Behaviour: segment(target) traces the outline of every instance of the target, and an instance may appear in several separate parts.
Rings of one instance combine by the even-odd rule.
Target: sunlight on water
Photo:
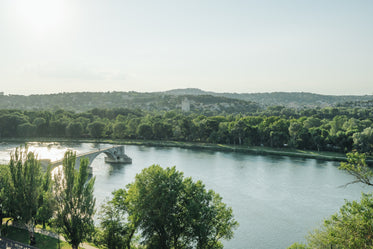
[[[201,180],[205,185],[207,189],[212,189],[220,194],[226,204],[233,208],[234,215],[240,225],[234,234],[234,239],[224,242],[225,249],[242,249],[253,248],[257,249],[278,248],[286,248],[296,241],[300,242],[304,241],[304,236],[311,230],[317,227],[323,219],[336,212],[345,200],[359,200],[362,191],[367,191],[363,186],[352,185],[347,188],[338,187],[351,181],[351,177],[338,169],[338,163],[321,161],[311,159],[293,158],[277,156],[264,156],[241,153],[203,151],[177,148],[163,148],[130,145],[125,147],[125,153],[133,159],[132,164],[109,164],[104,162],[105,154],[100,154],[91,164],[93,176],[96,177],[94,193],[96,200],[96,209],[100,210],[100,205],[111,196],[112,191],[121,188],[134,181],[136,174],[140,173],[143,169],[153,164],[159,164],[163,167],[176,166],[178,170],[184,172],[184,176],[190,177],[194,180]],[[29,150],[37,153],[40,159],[46,159],[57,160],[62,159],[65,151],[70,149],[79,154],[111,147],[109,144],[86,143],[35,143],[29,143]],[[10,153],[18,144],[0,143],[0,159],[8,163]]]
[[[76,148],[76,146],[71,147],[57,142],[52,142],[48,143],[44,142],[28,142],[27,147],[29,152],[34,152],[38,159],[48,159],[52,161],[60,160],[63,158],[64,154],[67,150],[72,150],[77,152],[77,154],[91,150],[95,150],[89,146],[81,148]],[[14,153],[16,146],[3,143],[2,145],[1,143],[2,149],[0,152],[0,164],[5,164],[9,163],[11,153]],[[23,148],[26,145],[22,145]]]
[[[39,159],[49,159],[52,161],[61,160],[59,159],[63,158],[64,154],[68,149],[69,148],[63,147],[58,143],[40,143],[34,142],[28,144],[28,150],[35,153]]]

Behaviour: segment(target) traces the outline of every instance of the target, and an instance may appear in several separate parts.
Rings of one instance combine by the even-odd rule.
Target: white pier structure
[[[119,145],[104,149],[100,149],[98,150],[76,155],[76,159],[75,166],[78,170],[80,164],[80,160],[83,158],[88,158],[89,162],[89,167],[95,158],[102,153],[106,154],[105,161],[105,162],[112,163],[124,164],[128,164],[132,163],[132,159],[125,154],[123,145]],[[46,160],[42,160],[42,164],[50,164],[52,167],[52,169],[60,165],[62,165],[63,161],[63,159],[51,162]]]

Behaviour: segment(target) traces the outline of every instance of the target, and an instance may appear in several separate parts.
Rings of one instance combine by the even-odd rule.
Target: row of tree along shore
[[[316,151],[287,148],[275,148],[260,146],[234,145],[205,143],[199,142],[187,142],[156,140],[144,140],[122,139],[92,139],[88,138],[80,139],[47,138],[46,138],[37,138],[30,138],[26,139],[20,138],[12,138],[2,139],[3,142],[22,144],[32,142],[52,142],[69,143],[73,142],[80,143],[99,143],[129,145],[161,147],[170,147],[201,150],[232,152],[246,153],[256,155],[268,155],[285,156],[301,158],[306,158],[329,161],[335,161],[339,162],[348,160],[347,159],[346,155],[342,153],[325,151]],[[366,162],[369,165],[373,165],[373,157],[367,155]]]
[[[373,108],[349,108],[345,107],[305,109],[299,110],[280,107],[269,107],[265,111],[257,112],[247,115],[236,114],[238,115],[223,114],[216,116],[207,116],[196,113],[186,113],[173,111],[163,112],[152,112],[120,108],[116,109],[94,109],[90,111],[78,113],[63,110],[49,111],[0,110],[0,139],[17,138],[25,139],[32,138],[44,139],[48,138],[61,139],[88,139],[111,140],[115,139],[157,141],[164,141],[202,143],[227,145],[227,149],[233,145],[248,146],[253,148],[260,147],[280,149],[301,150],[344,153],[355,150],[361,153],[371,154],[373,146]],[[265,153],[268,149],[254,149]],[[218,145],[213,149],[219,149]],[[233,147],[239,150],[240,147]]]

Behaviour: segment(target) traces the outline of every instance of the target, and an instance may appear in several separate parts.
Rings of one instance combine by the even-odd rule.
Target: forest
[[[291,148],[321,151],[329,151],[345,153],[354,150],[359,152],[371,154],[373,143],[373,107],[345,107],[307,108],[301,109],[287,108],[283,106],[273,106],[260,111],[256,111],[249,114],[230,114],[206,115],[196,112],[168,111],[152,111],[124,108],[102,109],[97,108],[84,112],[76,112],[63,110],[49,111],[0,110],[0,138],[62,138],[81,139],[85,138],[98,139],[126,139],[201,142],[216,144],[255,146],[264,146],[276,148]]]
[[[200,90],[200,89],[188,88],[190,89],[176,89],[163,92],[81,92],[50,94],[42,94],[25,96],[23,95],[12,95],[0,94],[0,109],[41,110],[56,110],[61,109],[79,112],[88,111],[94,108],[104,109],[121,108],[140,109],[152,111],[163,111],[180,110],[182,100],[187,99],[190,101],[190,110],[208,115],[229,114],[248,114],[260,110],[264,110],[266,107],[279,105],[291,108],[314,108],[333,107],[339,105],[344,105],[368,106],[372,107],[372,95],[357,96],[351,95],[343,95],[339,96],[331,95],[325,95],[303,92],[283,92],[261,93],[220,93]]]

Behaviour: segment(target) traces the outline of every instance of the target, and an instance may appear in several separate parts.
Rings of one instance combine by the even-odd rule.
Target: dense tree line
[[[275,105],[263,111],[252,113],[252,115],[214,115],[208,116],[195,113],[185,113],[173,111],[165,112],[148,112],[136,109],[119,108],[115,109],[94,109],[87,112],[77,113],[61,110],[52,112],[48,111],[34,111],[0,110],[0,138],[20,137],[25,138],[30,137],[97,138],[167,140],[229,144],[254,146],[287,147],[323,151],[347,152],[354,149],[360,152],[371,153],[373,144],[373,108],[322,108],[297,110]]]

